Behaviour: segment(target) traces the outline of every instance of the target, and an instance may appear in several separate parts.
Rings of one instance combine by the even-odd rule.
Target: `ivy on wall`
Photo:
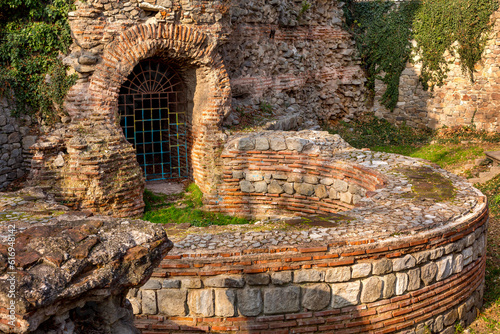
[[[409,1],[397,6],[391,1],[379,1],[359,2],[352,0],[347,0],[344,9],[347,26],[353,34],[368,79],[367,88],[373,93],[376,79],[381,80],[388,86],[380,102],[393,111],[397,103],[399,95],[399,79],[411,55],[412,23],[419,5],[418,1]]]
[[[469,77],[472,82],[474,81],[474,68],[481,59],[492,26],[490,18],[493,12],[497,10],[499,5],[498,0],[423,0],[415,18],[413,26],[415,39],[417,43],[416,53],[422,62],[421,81],[426,89],[443,85],[448,69],[449,62],[445,56],[445,52],[452,56],[458,56],[463,73]]]
[[[346,0],[343,8],[347,27],[353,34],[368,79],[367,87],[373,94],[375,86],[375,80],[379,79],[386,84],[387,88],[380,102],[392,111],[395,107],[399,96],[399,79],[412,55],[417,55],[422,65],[420,79],[425,89],[443,85],[449,68],[445,54],[457,55],[464,73],[473,81],[474,68],[481,59],[491,26],[490,15],[498,9],[498,0],[409,0],[396,4],[390,0],[364,1]],[[416,47],[411,47],[413,38],[416,42]]]
[[[71,42],[70,30],[67,21],[67,15],[73,4],[73,0],[0,0],[0,95],[8,97],[15,101],[16,112],[40,113],[46,120],[50,120],[57,115],[65,95],[76,80],[75,76],[66,76],[65,68],[58,57],[66,52]]]

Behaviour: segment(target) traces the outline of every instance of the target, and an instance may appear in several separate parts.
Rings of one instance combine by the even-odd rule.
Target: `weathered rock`
[[[235,316],[235,306],[236,294],[233,289],[215,289],[215,315],[221,317],[230,317]]]
[[[422,267],[421,270],[421,278],[424,283],[426,286],[431,284],[434,280],[436,276],[438,268],[436,264],[437,263],[431,262]]]
[[[359,297],[361,285],[360,281],[353,281],[355,282],[331,284],[332,290],[332,308],[339,308],[347,306],[357,305],[359,302]]]
[[[260,289],[256,288],[247,288],[243,289],[237,289],[237,301],[238,309],[239,313],[243,316],[256,316],[260,314],[262,310],[262,294]]]
[[[339,192],[347,192],[348,188],[348,183],[342,180],[336,179],[335,179],[333,184],[333,188]]]
[[[352,267],[352,278],[360,278],[368,276],[371,272],[372,265],[370,264],[372,263],[361,263],[353,266]]]
[[[158,308],[157,306],[156,291],[152,290],[145,290],[143,291],[142,292],[142,310],[144,314],[148,314],[152,315],[157,314]]]
[[[159,314],[167,316],[186,316],[187,289],[163,289],[158,291],[157,292],[158,306]]]
[[[440,281],[448,277],[452,274],[452,269],[453,255],[449,255],[444,257],[440,260],[436,262],[437,266],[437,268],[436,281]]]
[[[302,287],[302,306],[309,310],[317,311],[326,308],[330,304],[331,296],[331,290],[329,285],[325,283],[306,285]]]
[[[314,187],[312,184],[304,183],[295,183],[294,186],[294,190],[298,193],[305,196],[312,196],[314,193]]]
[[[405,257],[393,259],[393,270],[396,271],[400,271],[412,268],[415,266],[416,262],[415,258],[411,255],[406,255]]]
[[[66,220],[64,216],[48,225],[32,225],[16,235],[16,246],[26,259],[16,263],[18,280],[17,303],[18,325],[15,333],[25,333],[52,327],[58,328],[57,322],[71,311],[76,309],[94,314],[91,322],[76,315],[70,319],[71,325],[104,333],[111,333],[113,328],[121,328],[124,333],[137,333],[132,324],[132,310],[129,303],[125,303],[126,293],[130,288],[138,287],[150,277],[154,268],[173,246],[160,226],[137,220],[130,220],[124,225],[120,220],[98,216],[86,219],[68,215]],[[157,314],[156,292],[161,290],[142,290],[142,313]],[[8,284],[0,285],[0,300],[8,301]],[[0,331],[9,331],[4,324],[0,324]],[[56,254],[67,254],[61,258]],[[17,227],[22,228],[22,222]],[[1,272],[7,268],[0,268]]]
[[[408,291],[413,291],[419,289],[421,285],[421,281],[420,276],[421,275],[420,268],[416,268],[408,271],[408,276],[409,280],[408,285]]]
[[[385,299],[389,298],[395,295],[396,291],[396,275],[394,274],[388,274],[390,275],[383,276],[383,283],[384,281],[383,288],[383,292],[382,294]]]
[[[249,193],[254,192],[255,190],[254,186],[253,186],[252,182],[251,182],[244,180],[240,182],[240,187],[242,192]]]
[[[373,262],[373,274],[376,275],[381,275],[386,274],[392,272],[392,261],[386,258],[383,259],[378,261]]]
[[[382,294],[383,285],[383,281],[378,277],[370,277],[362,281],[362,285],[361,300],[362,303],[368,303],[373,302],[381,298]]]
[[[271,194],[280,194],[284,192],[283,188],[280,185],[277,181],[273,180],[269,185],[268,188],[268,192]]]
[[[255,138],[255,150],[264,151],[269,149],[269,142],[267,138],[262,137],[259,137]]]
[[[182,278],[181,281],[182,288],[187,289],[197,289],[202,287],[202,283],[201,279],[197,278]]]
[[[201,289],[199,290],[193,290],[189,292],[188,297],[188,306],[191,314],[197,315],[205,317],[209,317],[214,316],[215,312],[214,305],[214,289]]]
[[[268,187],[267,182],[263,181],[258,181],[260,182],[256,182],[252,185],[254,186],[254,191],[258,193],[265,193],[268,191]],[[271,193],[272,193],[270,188],[269,191]]]
[[[309,270],[300,270],[295,272],[294,275],[294,280],[293,278],[294,283],[319,282],[323,280],[324,280],[324,272],[315,270],[307,269]]]
[[[270,140],[270,146],[271,150],[277,151],[286,150],[287,148],[286,144],[285,139],[284,137],[271,137]]]
[[[351,271],[350,267],[344,266],[346,267],[340,267],[328,269],[326,272],[325,281],[326,282],[332,283],[343,282],[349,281],[351,278]]]
[[[300,311],[300,288],[296,286],[290,286],[288,287],[284,287],[268,288],[264,289],[264,313],[268,315],[277,314],[296,312]]]
[[[234,275],[236,276],[222,275],[220,276],[216,276],[208,278],[203,281],[205,287],[226,288],[239,288],[244,287],[245,283],[244,279],[240,276]]]
[[[292,272],[288,271],[284,271],[280,272],[273,272],[271,275],[272,284],[277,285],[283,285],[291,282],[292,280]]]
[[[270,278],[269,274],[266,274],[262,273],[260,274],[253,274],[247,275],[246,274],[245,279],[248,285],[268,285],[270,282]]]
[[[327,197],[328,195],[328,193],[326,187],[323,185],[318,185],[314,187],[315,196],[321,199]]]
[[[408,287],[408,275],[405,273],[397,273],[396,276],[396,291],[395,289],[396,295],[401,295],[405,293]]]

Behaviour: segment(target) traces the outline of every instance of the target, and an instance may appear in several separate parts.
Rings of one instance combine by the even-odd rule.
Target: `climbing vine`
[[[474,68],[481,59],[491,27],[490,15],[498,9],[498,0],[408,0],[397,5],[391,0],[364,1],[346,0],[344,10],[347,28],[352,32],[368,79],[367,87],[373,94],[377,78],[388,86],[380,101],[389,109],[394,110],[399,96],[399,79],[412,55],[417,56],[422,65],[420,79],[425,89],[443,85],[448,69],[449,61],[446,55],[457,56],[463,72],[473,81]],[[411,46],[413,38],[416,42],[416,47]]]
[[[16,113],[24,112],[39,113],[46,119],[53,118],[58,112],[65,96],[69,88],[76,80],[75,76],[67,76],[65,68],[58,57],[66,52],[71,42],[70,30],[67,21],[67,15],[73,4],[73,0],[0,0],[0,96],[7,96],[11,101],[15,101]]]
[[[476,65],[480,61],[492,26],[490,18],[493,12],[499,8],[498,0],[423,0],[421,5],[416,14],[414,24],[414,37],[417,43],[416,53],[422,62],[421,81],[426,89],[443,85],[450,61],[445,55],[458,56],[463,73],[469,77],[472,82],[474,81],[474,69]]]
[[[393,110],[397,103],[399,95],[399,79],[402,72],[405,68],[411,54],[412,24],[414,17],[419,5],[417,1],[404,2],[397,7],[392,1],[375,1],[359,2],[352,0],[347,0],[344,9],[347,27],[353,33],[364,68],[368,78],[367,87],[370,91],[374,91],[376,78],[381,80],[388,86],[380,101],[388,108]]]

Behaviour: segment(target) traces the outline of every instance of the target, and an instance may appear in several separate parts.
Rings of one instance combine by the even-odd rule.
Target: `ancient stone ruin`
[[[101,333],[134,333],[132,311],[135,315],[135,327],[145,333],[391,333],[452,333],[456,323],[470,324],[481,305],[484,286],[486,231],[488,219],[487,198],[464,180],[424,160],[355,149],[338,136],[319,131],[321,122],[349,120],[364,111],[364,79],[350,35],[342,27],[342,2],[318,0],[309,9],[301,1],[245,0],[210,1],[188,0],[80,0],[69,17],[74,43],[64,61],[80,77],[66,98],[64,108],[67,114],[59,125],[39,137],[35,143],[8,136],[9,151],[27,155],[27,146],[31,146],[30,190],[2,197],[2,219],[16,224],[23,233],[17,234],[18,260],[10,269],[7,248],[0,248],[0,275],[15,269],[19,282],[15,327],[8,327],[9,309],[0,307],[0,330],[9,333],[78,333],[91,330]],[[265,220],[257,224],[228,227],[224,230],[191,228],[184,234],[169,233],[174,249],[162,227],[132,219],[144,211],[143,193],[146,180],[191,178],[203,191],[206,210]],[[271,116],[253,123],[250,132],[233,130],[245,116],[254,114]],[[7,175],[17,173],[21,158],[13,160]],[[1,305],[8,305],[8,290],[0,290]],[[2,227],[1,234],[8,235],[8,228]]]

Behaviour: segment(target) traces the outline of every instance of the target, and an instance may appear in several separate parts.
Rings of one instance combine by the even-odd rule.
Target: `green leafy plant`
[[[15,101],[16,113],[24,112],[39,113],[49,120],[61,111],[62,102],[69,88],[76,80],[75,76],[66,76],[65,68],[59,59],[60,54],[65,53],[71,43],[70,29],[67,20],[67,15],[73,4],[73,0],[0,0],[0,95]]]
[[[265,114],[272,114],[273,109],[272,105],[265,101],[261,101],[259,105],[259,110]]]
[[[312,6],[312,4],[305,0],[301,3],[301,9],[297,17],[298,18],[302,17]]]
[[[481,59],[488,37],[488,33],[492,27],[490,19],[492,13],[497,10],[499,5],[497,0],[424,0],[416,14],[413,26],[415,39],[417,43],[416,54],[422,63],[421,80],[425,88],[432,88],[443,85],[450,61],[445,55],[454,56],[458,54],[462,71],[473,81],[474,68]]]
[[[381,103],[391,110],[395,109],[399,96],[399,79],[410,57],[412,48],[411,42],[412,36],[412,27],[414,16],[419,6],[419,1],[412,1],[404,2],[397,6],[391,1],[372,1],[360,2],[353,0],[347,0],[344,9],[347,27],[353,34],[368,80],[366,84],[367,88],[373,93],[375,88],[375,80],[379,79],[386,84],[387,88],[382,97]]]

